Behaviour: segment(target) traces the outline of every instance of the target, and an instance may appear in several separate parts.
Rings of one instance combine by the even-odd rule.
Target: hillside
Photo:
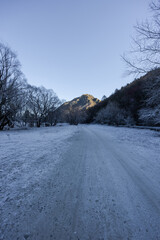
[[[117,90],[109,97],[103,101],[99,102],[96,106],[94,106],[87,111],[87,116],[88,114],[87,121],[89,123],[94,121],[118,125],[121,124],[135,124],[142,125],[140,124],[151,125],[159,125],[160,113],[159,109],[160,107],[159,99],[160,97],[160,79],[159,81],[160,73],[160,69],[156,69],[149,72],[145,75],[137,79],[123,87],[119,90]],[[154,102],[150,103],[150,99],[154,99]],[[108,120],[108,115],[110,115],[110,120]],[[119,118],[114,121],[115,117]]]

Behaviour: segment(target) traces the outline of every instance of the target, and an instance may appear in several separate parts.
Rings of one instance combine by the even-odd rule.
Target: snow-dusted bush
[[[107,106],[98,112],[97,117],[96,115],[95,121],[99,123],[104,123],[112,125],[119,125],[132,124],[130,123],[134,121],[132,119],[129,115],[128,116],[126,111],[118,106],[118,103],[114,102],[109,102]]]
[[[142,123],[148,125],[160,125],[160,77],[158,77],[149,82],[148,83],[145,89],[146,97],[146,99],[144,103],[145,106],[139,111],[139,118]]]

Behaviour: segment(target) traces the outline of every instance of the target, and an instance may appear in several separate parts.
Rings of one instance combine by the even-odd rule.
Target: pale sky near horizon
[[[103,95],[108,96],[117,89],[134,79],[131,77],[124,77],[125,65],[120,56],[126,51],[130,50],[131,37],[134,33],[133,25],[138,21],[145,20],[149,15],[149,0],[53,0],[0,0],[0,7],[1,11],[0,18],[0,41],[9,45],[11,49],[17,52],[20,61],[22,65],[22,70],[30,84],[38,86],[42,85],[47,88],[52,88],[61,99],[71,100],[73,98],[87,93],[101,99]]]

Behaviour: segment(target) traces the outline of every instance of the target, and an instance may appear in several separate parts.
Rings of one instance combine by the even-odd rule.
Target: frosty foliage
[[[149,81],[145,89],[146,97],[145,103],[145,107],[140,110],[139,113],[139,118],[144,124],[151,125],[156,125],[160,124],[160,76],[159,76]]]
[[[120,108],[117,102],[109,102],[107,106],[98,112],[98,113],[95,119],[96,122],[109,124],[110,125],[121,125],[130,124],[132,121],[131,117],[130,117],[124,109]]]

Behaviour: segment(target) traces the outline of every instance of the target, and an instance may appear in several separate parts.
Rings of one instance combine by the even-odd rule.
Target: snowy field
[[[27,221],[25,217],[29,207],[32,212],[32,202],[34,202],[34,198],[42,191],[41,186],[42,182],[47,179],[47,175],[51,174],[54,167],[61,160],[61,156],[70,145],[70,138],[76,133],[77,129],[76,127],[68,126],[62,127],[54,127],[35,129],[37,128],[26,130],[16,130],[0,132],[0,203],[0,240],[4,239],[11,240],[18,239],[18,235],[19,216],[24,216],[24,221]],[[10,234],[11,228],[13,228],[14,233],[13,238]]]
[[[0,132],[0,240],[22,240],[20,239],[45,240],[53,239],[60,240],[67,240],[71,239],[80,240],[115,240],[124,239],[128,240],[132,239],[153,240],[160,239],[160,133],[154,131],[137,129],[112,127],[97,125],[80,125],[78,126],[62,126],[24,130],[17,130]]]

